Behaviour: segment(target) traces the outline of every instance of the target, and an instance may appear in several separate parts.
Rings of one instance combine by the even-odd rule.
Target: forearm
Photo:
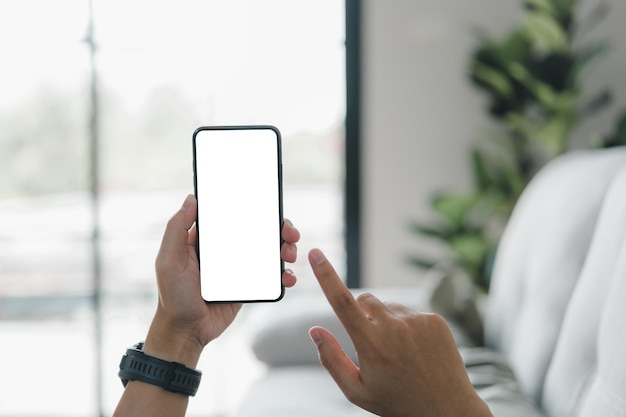
[[[153,417],[163,416],[174,417],[183,417],[186,412],[189,400],[187,396],[180,394],[168,392],[159,387],[140,381],[129,381],[114,413],[114,417],[144,417],[148,416]]]
[[[162,388],[139,380],[129,381],[115,411],[114,417],[143,417],[148,416],[152,417],[163,416],[173,417],[185,415],[189,400],[187,395],[167,391]],[[171,329],[155,317],[144,343],[143,352],[147,355],[167,361],[180,363],[189,368],[195,369],[202,351],[202,347],[181,336],[176,334],[175,329]]]

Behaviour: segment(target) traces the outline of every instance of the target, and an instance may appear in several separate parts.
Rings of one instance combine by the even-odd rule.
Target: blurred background
[[[122,391],[116,370],[125,348],[144,338],[155,305],[154,260],[166,221],[180,206],[186,195],[193,192],[191,137],[197,126],[221,124],[274,124],[283,134],[285,211],[306,237],[301,246],[302,254],[312,245],[325,247],[341,267],[344,257],[342,204],[345,101],[344,3],[332,0],[312,1],[195,0],[171,1],[30,0],[0,2],[0,304],[0,359],[5,377],[0,384],[0,416],[79,416],[110,415]],[[225,341],[219,349],[243,353],[203,365],[207,394],[193,405],[190,415],[214,415],[228,411],[255,371],[254,363],[246,362],[245,344]],[[293,266],[299,271],[301,288],[312,286],[307,267]],[[240,378],[241,369],[251,376]]]
[[[443,248],[411,230],[410,222],[432,220],[432,195],[441,190],[462,190],[472,185],[470,152],[478,135],[493,122],[486,100],[469,80],[469,61],[480,42],[476,27],[500,39],[525,16],[524,4],[541,5],[543,1],[481,0],[475,2],[406,0],[346,0],[190,0],[151,2],[143,0],[2,0],[0,4],[0,354],[4,377],[0,381],[0,416],[110,416],[123,389],[115,373],[125,348],[144,338],[156,301],[153,264],[165,223],[192,190],[191,135],[199,125],[273,123],[283,132],[284,212],[302,232],[299,262],[293,267],[300,282],[287,296],[317,288],[305,261],[309,247],[322,247],[345,277],[352,264],[352,284],[370,287],[414,286],[426,273],[406,260],[413,254],[440,257]],[[610,49],[585,79],[580,91],[611,91],[610,105],[571,132],[571,147],[585,147],[610,129],[626,104],[626,29],[622,23],[626,5],[623,1],[549,1],[576,6],[575,15],[592,16],[599,5],[610,7],[581,43],[608,40]],[[205,372],[198,396],[190,401],[189,416],[231,416],[249,386],[264,370],[251,355],[245,324],[247,308],[219,342],[209,346],[198,367]],[[347,134],[346,115],[357,114],[357,136]],[[347,85],[357,80],[357,94],[347,95]],[[356,181],[345,161],[357,161]],[[346,45],[346,35],[356,36],[359,43]],[[356,222],[356,233],[347,222]]]

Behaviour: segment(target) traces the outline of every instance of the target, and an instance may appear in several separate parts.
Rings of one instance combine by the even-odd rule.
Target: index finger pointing
[[[309,253],[309,261],[316,277],[327,299],[346,330],[355,343],[354,338],[361,334],[362,330],[369,322],[366,316],[359,306],[352,294],[345,285],[321,250],[317,249],[312,249]]]

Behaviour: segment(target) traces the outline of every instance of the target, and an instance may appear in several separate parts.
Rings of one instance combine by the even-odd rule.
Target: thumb
[[[343,350],[341,346],[332,333],[325,329],[320,327],[314,327],[309,330],[310,337],[317,346],[320,362],[331,376],[347,398],[353,402],[358,401],[359,395],[362,387],[360,379],[360,370],[352,361]]]
[[[167,224],[162,240],[161,245],[157,259],[157,264],[172,261],[171,257],[178,259],[183,256],[186,256],[190,232],[189,231],[196,220],[197,212],[197,205],[194,195],[188,195],[182,206],[170,219]]]
[[[166,227],[164,235],[163,244],[172,244],[179,248],[181,242],[187,242],[189,232],[196,220],[197,214],[197,204],[194,196],[190,194],[186,198],[182,206],[170,219]]]

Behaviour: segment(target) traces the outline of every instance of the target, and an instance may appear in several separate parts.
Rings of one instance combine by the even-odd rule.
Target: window
[[[0,337],[5,364],[0,390],[6,394],[0,403],[0,416],[78,416],[111,414],[122,389],[116,375],[119,358],[127,346],[143,338],[155,306],[153,262],[166,221],[192,190],[191,133],[202,124],[275,124],[283,134],[285,215],[294,221],[303,234],[297,271],[300,290],[316,286],[304,256],[310,247],[321,246],[340,268],[345,262],[343,230],[343,205],[345,89],[344,3],[330,0],[301,1],[277,0],[187,0],[167,2],[104,0],[30,0],[0,3],[0,52],[4,58],[0,79],[0,237]],[[227,362],[214,361],[203,380],[202,394],[191,402],[190,415],[228,413],[235,407],[242,388],[229,388]],[[234,332],[223,345],[251,369],[250,378],[259,372],[247,350],[245,334]],[[79,381],[67,371],[68,363],[84,372]]]

